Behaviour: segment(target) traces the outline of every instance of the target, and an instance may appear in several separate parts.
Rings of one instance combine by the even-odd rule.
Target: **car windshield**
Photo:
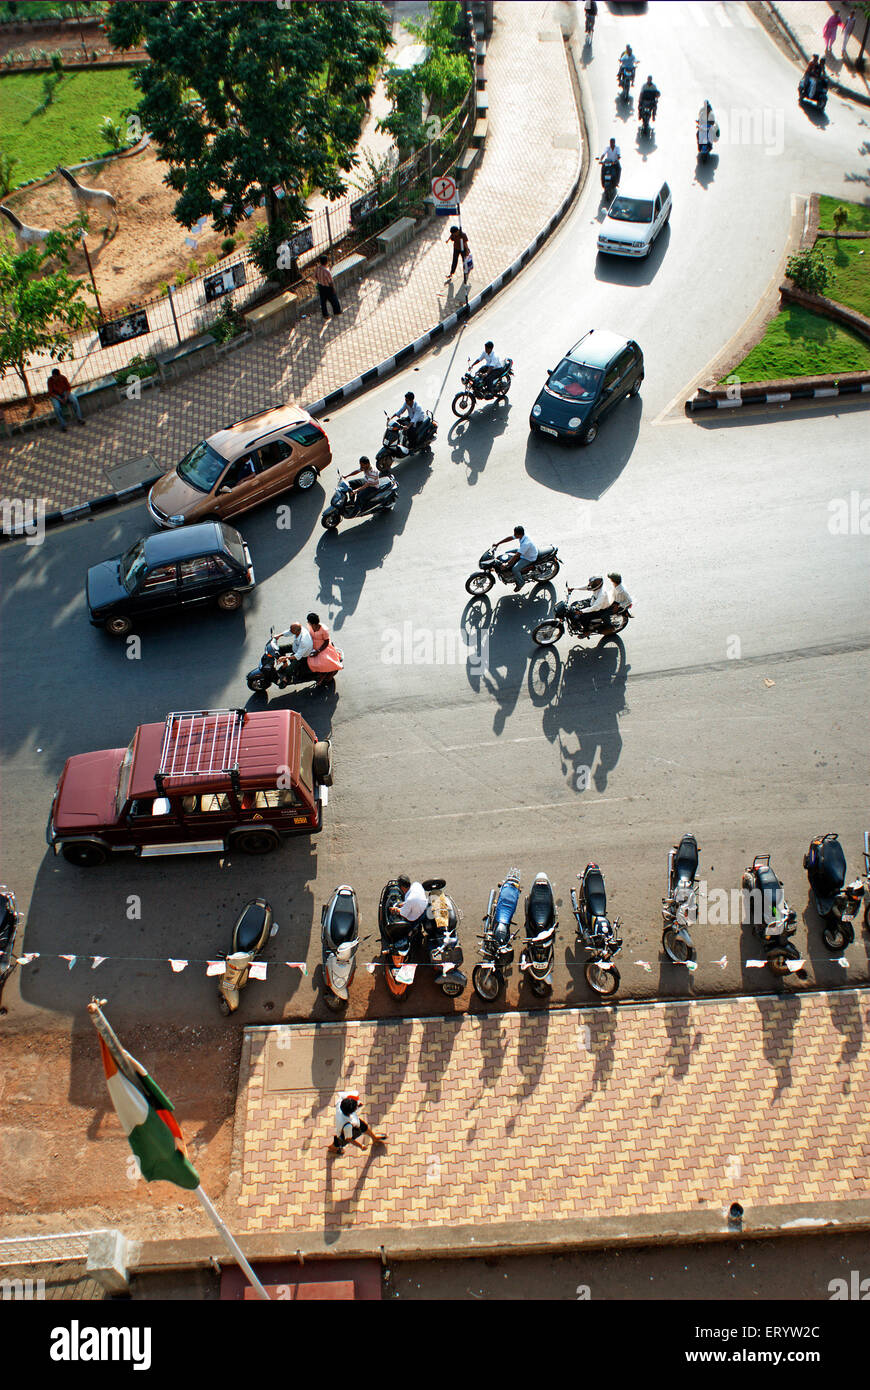
[[[227,460],[218,454],[204,439],[191,450],[177,466],[177,473],[186,482],[198,490],[207,493],[211,492],[227,464]]]
[[[127,799],[133,755],[133,744],[135,740],[135,736],[126,749],[119,771],[119,775],[115,806],[115,812],[118,817]]]
[[[547,383],[548,390],[554,394],[569,400],[592,400],[597,393],[602,377],[602,371],[566,358],[558,366]]]
[[[120,575],[121,581],[128,592],[132,593],[137,586],[140,577],[146,566],[145,552],[143,540],[139,540],[123,555],[120,565]]]
[[[228,528],[224,527],[222,529],[223,540],[227,551],[241,568],[246,568],[246,562],[240,538]]]
[[[611,205],[608,215],[611,220],[633,223],[650,223],[653,219],[653,202],[649,200],[642,200],[618,196]]]

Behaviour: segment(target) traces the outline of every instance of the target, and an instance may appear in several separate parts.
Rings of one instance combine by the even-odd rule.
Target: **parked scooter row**
[[[467,984],[457,932],[463,916],[441,878],[422,880],[423,895],[411,921],[400,913],[408,884],[393,877],[382,890],[378,908],[380,960],[390,992],[399,999],[407,993],[421,964],[436,969],[436,982],[447,996],[458,996]],[[823,923],[822,939],[831,952],[841,952],[855,940],[853,921],[864,900],[864,926],[870,931],[870,832],[864,833],[864,876],[847,883],[846,858],[836,833],[815,836],[804,858],[813,904]],[[570,894],[577,945],[587,953],[583,973],[592,991],[607,997],[617,992],[621,978],[614,961],[622,947],[621,919],[608,917],[605,878],[597,863],[589,862]],[[757,855],[741,876],[745,922],[762,943],[772,974],[782,977],[801,969],[802,959],[792,941],[798,916],[786,901],[782,884],[766,855]],[[491,891],[478,938],[480,960],[471,973],[473,989],[488,1004],[497,999],[512,972],[519,929],[515,922],[523,886],[518,868],[513,867]],[[666,897],[662,898],[663,949],[673,962],[691,966],[697,959],[691,930],[698,922],[699,847],[694,835],[686,832],[668,853]],[[361,939],[359,903],[352,886],[338,886],[320,913],[324,999],[335,1012],[347,1005]],[[537,874],[525,899],[519,968],[534,995],[544,998],[552,989],[558,921],[554,891],[546,873]],[[257,898],[245,906],[236,922],[219,989],[222,1012],[234,1012],[256,959],[277,929],[269,903]],[[13,894],[0,886],[0,984],[18,920]]]

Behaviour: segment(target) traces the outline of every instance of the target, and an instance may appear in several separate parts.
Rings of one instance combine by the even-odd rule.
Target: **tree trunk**
[[[36,406],[27,376],[23,363],[17,363],[14,368],[23,384],[29,404],[28,416],[31,417],[36,413]]]

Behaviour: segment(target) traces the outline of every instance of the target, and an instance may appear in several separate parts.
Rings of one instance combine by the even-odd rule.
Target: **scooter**
[[[435,981],[446,996],[455,997],[462,993],[467,983],[467,977],[458,967],[462,960],[462,953],[458,943],[458,927],[462,915],[452,898],[444,892],[446,881],[442,879],[423,880],[423,887],[429,895],[429,906],[422,918],[422,946],[429,964],[439,971]]]
[[[743,920],[764,945],[767,964],[775,976],[782,977],[800,970],[803,964],[800,953],[790,940],[796,930],[797,913],[785,901],[782,884],[770,866],[770,855],[762,855],[754,858],[751,866],[744,871],[741,883],[744,907]]]
[[[459,419],[468,419],[478,401],[502,400],[506,398],[511,385],[513,360],[508,357],[500,369],[485,384],[481,381],[479,372],[473,374],[470,369],[472,364],[469,357],[468,362],[469,370],[464,373],[462,379],[463,390],[452,399],[452,411]]]
[[[282,634],[276,635],[272,626],[259,666],[248,672],[246,680],[249,689],[256,693],[263,693],[274,685],[280,689],[295,685],[303,685],[315,682],[318,678],[318,673],[310,671],[306,661],[298,661],[292,657],[290,644],[282,645],[279,639]]]
[[[389,511],[395,506],[398,495],[398,484],[390,472],[379,467],[381,477],[380,482],[352,490],[346,477],[339,473],[339,481],[328,507],[321,516],[321,523],[326,530],[336,530],[342,521]]]
[[[541,873],[536,876],[525,902],[525,941],[520,957],[519,968],[535,996],[544,997],[552,991],[552,984],[555,948],[555,936],[558,924],[553,889],[546,874]]]
[[[6,978],[11,974],[15,967],[13,952],[14,944],[19,918],[15,896],[11,889],[4,885],[0,885],[0,992]]]
[[[630,88],[634,85],[636,67],[636,63],[630,67],[626,64],[620,64],[617,75],[618,83],[622,100],[625,102],[629,101]]]
[[[239,1008],[239,994],[246,985],[253,965],[269,938],[277,933],[278,927],[273,922],[271,905],[263,899],[254,899],[245,906],[233,929],[231,952],[220,957],[225,960],[225,971],[219,982],[219,1001],[221,1012],[227,1017]]]
[[[337,887],[321,911],[321,933],[324,1001],[335,1013],[347,1006],[350,986],[356,970],[356,956],[359,944],[359,912],[356,894],[348,884]]]
[[[823,112],[826,106],[828,91],[828,83],[824,77],[811,79],[804,76],[798,84],[798,98],[800,106],[808,103],[815,106],[819,112]],[[813,94],[809,96],[809,85],[811,81],[815,83]]]
[[[705,127],[703,136],[700,122],[696,121],[696,142],[699,162],[706,163],[712,152],[714,143],[711,132],[713,127]]]
[[[392,911],[402,900],[403,895],[397,880],[393,879],[384,886],[379,903],[378,920],[386,982],[391,993],[398,998],[404,997],[413,982],[418,965],[412,958],[416,949],[425,951],[428,963],[437,966],[440,972],[436,982],[447,996],[457,996],[467,984],[466,976],[456,967],[462,955],[458,947],[457,930],[461,915],[452,899],[443,892],[445,879],[426,879],[421,883],[429,898],[429,905],[420,918],[411,923]]]
[[[506,556],[496,556],[497,543],[492,543],[479,559],[479,569],[471,574],[465,584],[466,591],[473,596],[480,596],[491,590],[497,577],[505,583],[513,583],[514,577]],[[536,584],[548,582],[560,573],[561,565],[556,546],[539,549],[537,559],[526,568],[521,579],[521,587],[529,580]],[[509,563],[513,564],[517,558],[515,554]]]
[[[620,161],[606,161],[599,159],[601,166],[601,182],[605,201],[610,202],[620,181],[621,171]]]
[[[650,126],[651,120],[655,118],[657,107],[657,101],[645,99],[639,103],[639,120],[643,136],[648,137],[650,133]]]
[[[428,450],[437,435],[437,423],[431,413],[427,411],[412,448],[409,442],[410,434],[410,425],[406,419],[399,419],[384,412],[387,417],[387,422],[381,448],[375,458],[375,464],[379,471],[385,474],[389,472],[394,461]]]
[[[592,958],[585,964],[584,971],[587,982],[594,991],[603,996],[612,996],[620,985],[620,973],[612,963],[613,958],[621,949],[623,943],[619,933],[622,921],[618,916],[612,924],[607,917],[606,890],[603,874],[596,864],[590,863],[579,877],[581,890],[571,889],[571,901],[577,925],[577,943],[590,953]]]
[[[847,865],[844,853],[836,833],[829,832],[813,839],[803,861],[808,877],[813,903],[818,914],[824,923],[822,938],[825,945],[832,952],[842,951],[854,942],[855,934],[852,922],[864,895],[865,884],[862,878],[846,884]]]
[[[697,921],[697,894],[698,846],[694,836],[686,833],[669,852],[667,897],[662,900],[662,916],[664,925],[662,945],[671,960],[679,964],[693,964],[696,960],[696,951],[688,928]]]
[[[584,619],[584,613],[591,603],[591,598],[570,602],[570,595],[574,590],[568,585],[565,600],[558,602],[555,606],[552,617],[543,620],[533,629],[532,638],[538,646],[551,646],[558,642],[567,630],[569,634],[581,640],[597,636],[615,635],[624,629],[633,615],[630,604],[611,613],[597,612]]]
[[[594,12],[586,11],[585,14],[585,33],[587,42],[591,42],[594,30],[596,16]]]
[[[478,938],[481,943],[479,951],[484,960],[475,966],[472,975],[473,989],[483,1001],[491,1002],[497,998],[510,974],[515,955],[513,943],[519,932],[511,930],[521,888],[519,870],[512,866],[504,881],[491,891],[486,914],[483,919],[483,933]]]

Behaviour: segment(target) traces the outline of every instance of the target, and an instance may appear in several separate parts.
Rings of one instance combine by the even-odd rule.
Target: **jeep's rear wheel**
[[[236,612],[242,605],[242,595],[237,591],[229,590],[219,595],[217,602],[220,609],[226,612]]]
[[[326,739],[315,743],[313,758],[313,771],[316,779],[319,783],[328,787],[333,785],[333,774],[331,745]]]
[[[133,624],[131,619],[124,615],[117,615],[108,619],[104,625],[106,632],[112,636],[123,637],[129,634],[132,629]]]
[[[78,867],[94,867],[104,865],[109,855],[105,847],[96,842],[88,841],[80,841],[62,845],[62,854],[66,861]]]
[[[238,833],[231,838],[230,849],[253,855],[262,855],[270,852],[277,848],[279,841],[278,835],[273,831],[266,829],[253,829]]]

